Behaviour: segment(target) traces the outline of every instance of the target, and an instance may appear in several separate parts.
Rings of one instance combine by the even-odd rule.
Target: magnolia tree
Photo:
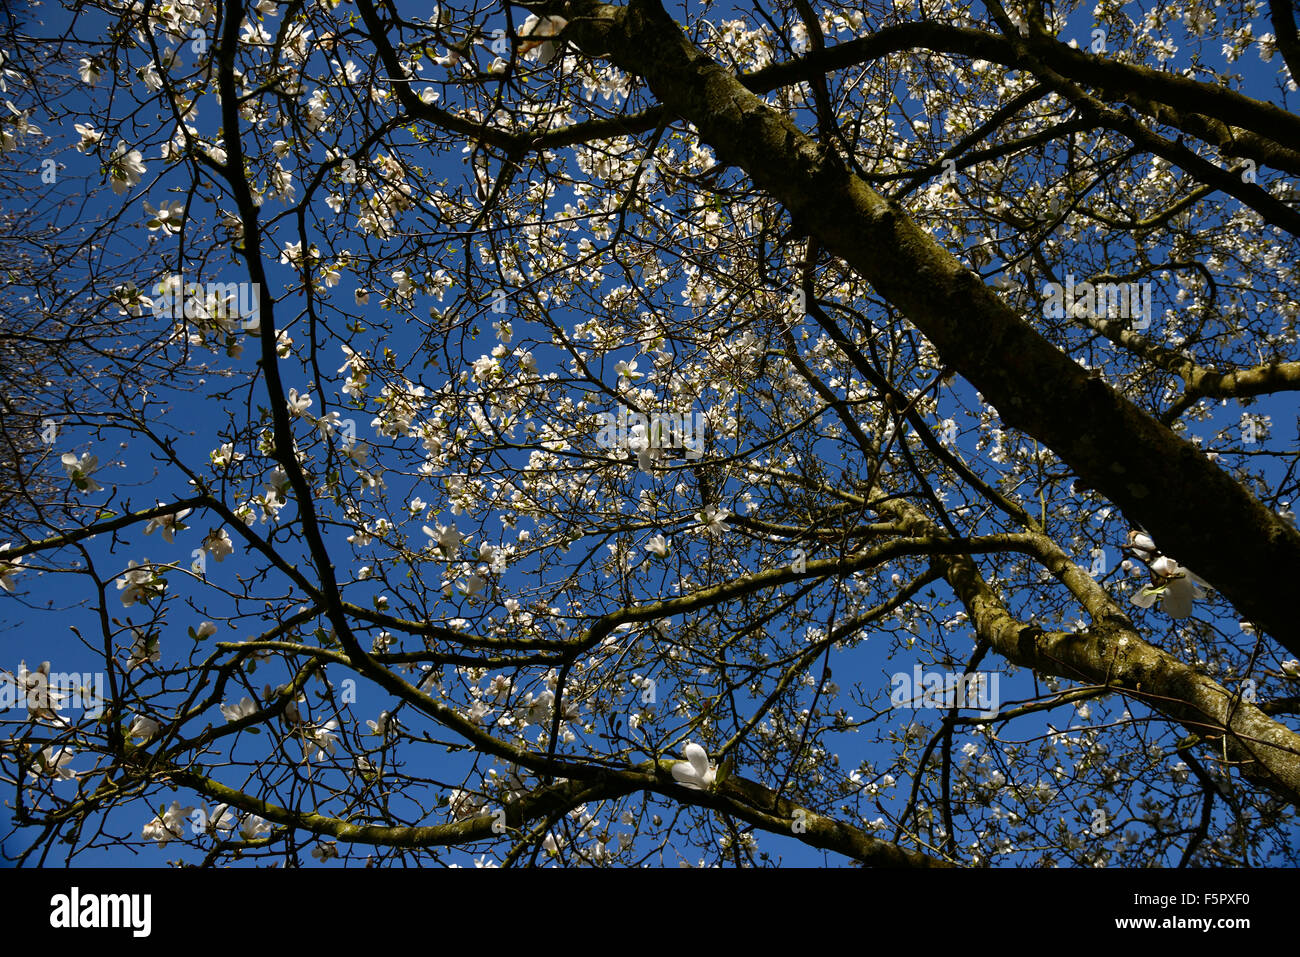
[[[500,864],[1230,865],[1295,863],[1300,770],[1296,420],[1300,124],[1294,106],[1300,46],[1292,3],[845,3],[805,0],[665,9],[658,0],[419,4],[396,0],[73,0],[36,8],[5,37],[4,183],[29,255],[6,287],[6,421],[26,510],[10,512],[0,558],[5,852],[25,862]]]

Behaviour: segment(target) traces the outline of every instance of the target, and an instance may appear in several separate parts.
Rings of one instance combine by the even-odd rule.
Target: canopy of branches
[[[65,0],[6,15],[0,65],[3,423],[0,427],[0,766],[6,855],[27,862],[675,865],[1105,866],[1295,864],[1300,783],[1300,532],[1296,532],[1300,129],[1296,14],[1290,2],[894,3],[823,0],[417,3],[400,0]]]

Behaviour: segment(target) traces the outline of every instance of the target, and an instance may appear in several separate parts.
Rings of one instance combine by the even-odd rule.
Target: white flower
[[[556,49],[553,41],[545,39],[534,39],[558,36],[568,24],[564,17],[530,15],[519,28],[518,33],[520,37],[531,38],[520,45],[520,52],[530,59],[536,59],[543,65],[549,64],[555,55]]]
[[[20,664],[15,679],[18,693],[30,716],[34,719],[46,721],[57,726],[66,726],[69,722],[57,713],[69,695],[52,690],[50,686],[50,661],[43,661],[35,671],[28,670],[24,659]]]
[[[129,670],[133,670],[147,663],[160,661],[161,657],[159,637],[157,633],[143,631],[137,628],[133,628],[135,639],[130,651]]]
[[[445,56],[434,56],[433,61],[436,65],[449,68],[462,62],[462,57],[457,51],[449,49]]]
[[[235,705],[219,705],[220,709],[227,722],[235,722],[252,715],[258,710],[256,703],[249,696],[245,696]]]
[[[175,532],[187,528],[180,522],[191,513],[192,509],[188,509],[173,514],[157,516],[149,521],[145,526],[144,533],[149,536],[156,529],[162,529],[162,538],[168,543],[173,543]]]
[[[108,166],[110,186],[116,194],[121,195],[129,188],[137,185],[147,170],[142,161],[142,154],[137,150],[128,150],[124,142],[120,141],[109,158]]]
[[[212,622],[206,621],[201,623],[195,632],[195,636],[196,640],[202,640],[216,634],[218,630],[216,625]]]
[[[1152,539],[1144,533],[1131,531],[1128,538],[1127,549],[1144,562],[1149,563],[1160,554]]]
[[[445,555],[454,557],[460,545],[467,540],[467,536],[460,535],[454,522],[447,526],[435,525],[436,531],[428,526],[423,526],[421,530],[432,539],[436,540]]]
[[[14,590],[13,577],[23,570],[20,566],[23,560],[21,556],[8,561],[0,560],[0,589],[12,593]],[[0,547],[0,554],[4,553],[9,547],[9,542]]]
[[[214,807],[210,814],[204,814],[200,808],[201,820],[207,820],[204,829],[207,833],[213,833],[223,837],[233,830],[237,822],[237,816],[228,804],[223,803]]]
[[[396,270],[391,273],[390,277],[395,285],[397,294],[401,298],[410,299],[413,295],[415,288],[410,275],[406,270]]]
[[[245,458],[245,454],[234,451],[233,443],[224,443],[219,449],[210,453],[210,459],[214,467],[220,469],[224,469],[237,462],[241,461]]]
[[[155,208],[146,201],[142,204],[148,216],[146,224],[150,231],[161,230],[165,233],[175,234],[180,232],[183,221],[184,208],[182,203],[178,201],[163,202],[159,207]]]
[[[160,580],[156,581],[153,566],[146,562],[140,563],[129,559],[128,569],[117,582],[118,590],[124,592],[120,597],[124,607],[129,607],[140,601],[145,600],[165,590],[165,583]]]
[[[272,829],[270,823],[257,815],[249,814],[244,819],[240,826],[240,835],[247,841],[255,840],[270,833]]]
[[[397,720],[392,718],[389,712],[385,711],[380,713],[377,720],[373,721],[367,719],[366,723],[372,734],[382,736],[386,734],[390,727],[394,727],[398,724]]]
[[[202,547],[220,563],[234,551],[233,544],[228,532],[223,528],[211,532],[204,540]]]
[[[1179,619],[1190,616],[1194,600],[1204,596],[1204,589],[1208,583],[1167,556],[1162,556],[1151,563],[1150,568],[1159,583],[1144,588],[1131,598],[1132,603],[1143,608],[1150,608],[1158,599],[1162,610],[1172,618]]]
[[[165,810],[144,826],[142,830],[142,837],[156,841],[159,847],[165,846],[172,838],[182,838],[185,821],[194,809],[193,807],[182,808],[177,801],[173,801],[171,807]]]
[[[449,794],[448,807],[454,819],[463,820],[477,816],[485,806],[472,792],[455,787]]]
[[[137,76],[150,92],[155,92],[159,90],[163,87],[163,79],[154,63],[151,62],[135,70]]]
[[[75,148],[84,154],[89,154],[92,148],[102,141],[104,133],[97,131],[92,125],[76,123],[73,127],[81,137],[81,141]]]
[[[336,842],[331,841],[327,842],[323,841],[317,844],[311,852],[312,856],[323,862],[332,858],[339,857]]]
[[[498,377],[502,374],[499,360],[491,356],[483,355],[472,363],[472,370],[475,381],[482,382],[488,382],[492,379]]]
[[[96,84],[101,74],[101,70],[99,64],[94,60],[86,58],[81,58],[79,62],[78,75],[82,82],[93,87]]]
[[[1283,673],[1292,678],[1300,678],[1300,660],[1294,659],[1290,659],[1282,662],[1280,666]]]
[[[147,741],[158,733],[160,726],[158,722],[145,716],[137,715],[128,729],[127,737],[132,740]]]
[[[523,716],[527,723],[539,725],[549,721],[554,699],[553,691],[545,690],[534,699],[531,692],[523,702]]]
[[[1161,556],[1150,563],[1150,568],[1152,572],[1161,577],[1171,577],[1177,574],[1179,566],[1176,562],[1165,556]]]
[[[716,779],[716,769],[709,762],[707,754],[702,746],[689,741],[683,749],[683,756],[686,760],[673,764],[672,769],[673,778],[680,783],[692,789],[703,790],[711,786]]]
[[[650,538],[645,546],[645,550],[659,557],[665,557],[669,554],[670,546],[669,542],[662,534],[657,534]]]
[[[289,392],[288,403],[287,402],[289,414],[296,417],[304,416],[313,403],[311,396],[306,393],[299,395],[296,389],[291,388]]]
[[[62,454],[61,461],[69,477],[81,492],[99,492],[102,488],[91,476],[98,464],[98,460],[96,456],[87,453],[78,458],[75,453],[70,452]]]
[[[1142,608],[1149,608],[1159,600],[1162,610],[1172,618],[1179,619],[1187,617],[1191,614],[1193,601],[1204,596],[1204,589],[1209,584],[1168,556],[1161,555],[1154,542],[1147,534],[1131,530],[1125,547],[1148,566],[1155,579],[1153,584],[1144,588],[1131,598],[1132,603]]]
[[[270,34],[258,23],[249,20],[244,22],[240,40],[241,44],[248,46],[267,44],[271,41]]]
[[[308,728],[304,730],[304,760],[309,756],[313,748],[315,749],[315,760],[323,760],[327,753],[333,754],[337,746],[337,736],[334,732],[337,728],[337,721],[332,720],[318,728]]]
[[[717,535],[722,532],[726,521],[732,513],[725,509],[710,505],[695,516],[705,527],[706,532]]]
[[[293,202],[296,193],[296,189],[293,183],[292,174],[277,163],[272,170],[270,176],[270,184],[275,196],[289,203]]]
[[[52,778],[57,782],[74,779],[76,773],[64,766],[74,757],[72,750],[65,748],[57,750],[50,747],[46,747],[38,754],[36,765],[28,771],[29,780],[36,780],[43,774]]]

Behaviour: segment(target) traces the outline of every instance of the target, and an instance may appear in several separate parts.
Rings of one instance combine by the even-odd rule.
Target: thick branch
[[[1010,425],[1042,441],[1153,536],[1160,548],[1213,583],[1247,616],[1293,652],[1300,653],[1300,623],[1290,609],[1291,570],[1300,566],[1300,534],[1199,452],[1058,350],[1015,313],[956,258],[867,185],[836,164],[786,116],[768,106],[691,43],[659,5],[642,0],[620,8],[587,1],[571,3],[570,34],[589,54],[607,56],[622,68],[642,75],[664,105],[693,124],[722,160],[745,169],[755,183],[786,206],[796,225],[854,268],[928,336],[947,364],[974,384]]]

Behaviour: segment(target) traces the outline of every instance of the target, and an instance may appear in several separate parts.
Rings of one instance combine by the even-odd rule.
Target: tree
[[[803,0],[669,14],[658,1],[437,5],[80,2],[10,41],[75,73],[83,92],[46,108],[92,163],[84,208],[103,225],[69,242],[57,270],[88,290],[75,315],[111,337],[96,371],[66,366],[59,388],[109,381],[110,419],[65,407],[59,455],[68,504],[21,520],[0,567],[9,603],[28,598],[18,687],[28,699],[0,753],[23,860],[90,859],[116,841],[179,860],[503,864],[774,863],[819,850],[869,866],[1296,863],[1300,638],[1290,596],[1300,545],[1291,511],[1298,449],[1285,396],[1300,387],[1296,344],[1300,119],[1289,109],[1300,52],[1290,3],[1168,6],[816,4]],[[79,639],[66,653],[105,699],[74,717],[71,683],[26,665],[56,622]]]

